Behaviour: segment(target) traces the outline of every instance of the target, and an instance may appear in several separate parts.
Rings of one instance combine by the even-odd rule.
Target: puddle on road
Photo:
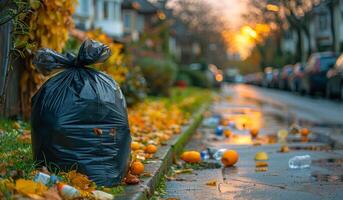
[[[299,150],[312,151],[329,151],[333,149],[329,146],[289,146],[290,151],[291,150],[295,150],[295,151]]]
[[[314,159],[313,164],[323,167],[331,167],[342,168],[342,173],[343,171],[343,158],[329,158],[327,159],[323,159],[315,160]]]
[[[343,183],[343,175],[335,175],[314,173],[310,176],[312,177],[313,181],[317,182],[321,182],[338,183]]]
[[[313,181],[318,182],[340,183],[343,183],[343,158],[327,158],[329,159],[324,159],[314,160],[312,163],[313,166],[318,166],[327,169],[330,173],[331,174],[317,172],[313,172],[311,175]]]

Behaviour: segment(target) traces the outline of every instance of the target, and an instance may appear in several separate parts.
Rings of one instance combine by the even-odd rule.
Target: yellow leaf
[[[217,185],[217,181],[215,180],[210,180],[212,181],[208,181],[206,184],[206,185],[211,186],[216,186]]]
[[[42,195],[43,193],[44,192],[48,190],[48,188],[44,185],[40,183],[37,183],[31,180],[19,179],[18,179],[15,184],[15,190],[19,193],[26,195]]]

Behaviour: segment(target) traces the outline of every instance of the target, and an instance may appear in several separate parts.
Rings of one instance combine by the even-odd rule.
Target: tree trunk
[[[1,37],[0,44],[0,107],[2,107],[4,103],[4,97],[6,89],[7,83],[7,78],[9,69],[11,41],[11,31],[12,23],[8,22],[0,26],[0,39]]]
[[[302,63],[303,55],[303,39],[301,30],[298,28],[296,28],[297,38],[297,49],[295,57],[297,61],[301,61]]]
[[[328,5],[330,12],[330,19],[331,23],[330,23],[332,39],[332,51],[336,52],[340,52],[340,28],[341,18],[340,5],[340,1],[338,0],[332,0]]]
[[[311,34],[309,30],[309,27],[304,27],[303,29],[308,41],[308,49],[307,53],[309,53],[306,55],[310,56],[312,53],[311,38]],[[305,25],[308,26],[308,25],[309,24]]]

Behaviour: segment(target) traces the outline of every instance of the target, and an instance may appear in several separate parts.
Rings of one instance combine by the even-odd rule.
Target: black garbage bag
[[[117,83],[110,76],[85,66],[107,60],[111,53],[108,47],[98,42],[91,40],[86,40],[82,45],[77,56],[72,54],[62,55],[50,49],[41,49],[36,53],[33,63],[40,72],[47,74],[57,69],[65,69],[47,80],[44,84],[32,98],[32,112],[31,116],[33,157],[38,164],[66,171],[74,169],[86,175],[98,185],[105,186],[111,186],[119,183],[126,174],[129,165],[131,140],[125,99]]]

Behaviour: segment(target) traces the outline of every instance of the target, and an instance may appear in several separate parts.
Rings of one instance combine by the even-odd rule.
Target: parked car
[[[293,71],[289,77],[288,80],[288,86],[292,92],[300,92],[300,86],[301,80],[303,76],[304,72],[304,65],[301,63],[296,63],[294,66]]]
[[[254,85],[261,86],[262,84],[263,77],[263,73],[262,72],[259,72],[255,73],[249,74],[244,77],[244,81],[245,83]]]
[[[319,53],[315,53],[311,55],[305,67],[304,74],[304,75],[301,82],[301,92],[306,94],[313,95],[317,92],[325,93],[327,78],[327,72],[334,66],[337,56],[335,53],[331,52],[323,52]]]
[[[292,74],[293,70],[293,66],[291,65],[285,65],[282,69],[280,74],[278,83],[279,87],[277,88],[284,90],[289,90],[288,83],[288,79],[291,74]]]
[[[341,54],[338,58],[333,68],[332,68],[327,72],[327,76],[326,95],[329,98],[337,97],[343,100],[343,54]]]
[[[264,70],[264,74],[262,86],[265,87],[266,87],[270,88],[271,86],[271,84],[273,76],[273,71],[272,67],[266,67]]]
[[[271,88],[278,88],[279,86],[279,75],[280,77],[279,69],[275,69],[274,68],[273,73],[271,84]]]

